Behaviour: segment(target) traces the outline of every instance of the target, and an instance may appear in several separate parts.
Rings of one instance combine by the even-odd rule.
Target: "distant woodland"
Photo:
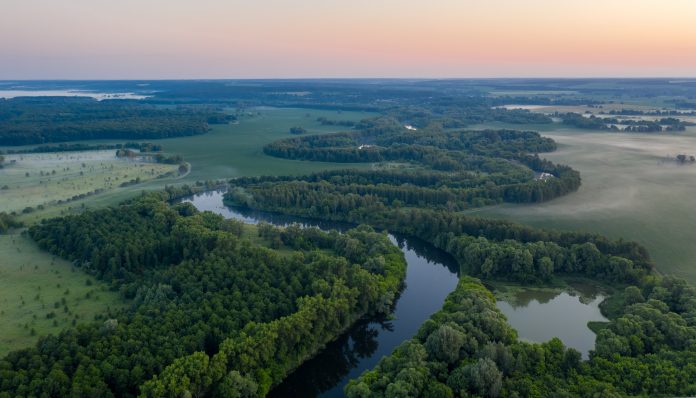
[[[23,145],[95,139],[153,139],[203,134],[207,132],[210,124],[230,122],[234,117],[205,108],[167,109],[133,102],[115,101],[98,101],[86,98],[48,97],[25,97],[0,101],[0,145]]]
[[[285,158],[316,161],[355,163],[381,163],[384,167],[369,171],[351,170],[330,171],[299,177],[265,177],[237,179],[231,182],[240,189],[232,190],[228,197],[231,202],[243,205],[280,208],[301,204],[314,217],[331,217],[332,213],[347,212],[351,209],[379,206],[385,207],[420,206],[454,211],[503,202],[529,203],[549,200],[576,190],[581,182],[579,174],[569,167],[555,164],[539,158],[538,153],[555,150],[555,142],[534,132],[506,130],[484,130],[480,131],[446,130],[436,123],[417,131],[406,129],[391,118],[378,118],[360,123],[353,132],[285,139],[268,145],[264,148],[266,154]],[[535,177],[541,171],[553,177],[542,180]]]

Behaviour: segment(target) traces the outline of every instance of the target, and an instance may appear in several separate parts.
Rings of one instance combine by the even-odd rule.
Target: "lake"
[[[524,289],[509,297],[497,300],[497,306],[506,316],[509,322],[517,331],[520,339],[533,342],[545,342],[557,336],[567,345],[579,351],[586,360],[589,356],[589,351],[594,349],[596,335],[586,326],[589,321],[609,321],[600,313],[599,304],[606,298],[600,294],[586,296],[580,293],[542,289]]]
[[[0,98],[11,99],[9,98],[24,97],[57,96],[76,97],[91,97],[101,101],[107,99],[144,99],[150,96],[130,92],[116,93],[112,92],[110,93],[74,90],[13,90],[0,90]]]

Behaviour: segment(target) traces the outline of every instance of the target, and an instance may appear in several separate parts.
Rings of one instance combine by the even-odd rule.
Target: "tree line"
[[[414,206],[456,210],[505,202],[528,203],[549,200],[576,190],[581,182],[579,174],[571,168],[539,158],[538,153],[554,150],[557,146],[551,139],[540,137],[538,133],[507,130],[451,131],[435,126],[416,131],[409,131],[390,118],[378,118],[357,124],[358,131],[281,140],[268,145],[263,149],[268,155],[286,158],[316,161],[365,163],[398,162],[407,166],[369,172],[354,170],[333,171],[292,178],[277,177],[244,178],[233,181],[235,185],[244,188],[252,196],[283,195],[290,201],[302,198],[307,206],[315,206],[326,200],[322,196],[360,195],[366,201],[380,201],[386,206]],[[546,179],[535,178],[535,172],[554,176]]]
[[[38,146],[33,148],[16,150],[8,149],[3,152],[9,154],[45,153],[67,152],[82,151],[108,150],[115,149],[136,149],[142,152],[158,152],[162,151],[162,145],[145,142],[127,142],[122,144],[99,144],[77,143],[64,143],[56,145],[46,145]]]
[[[583,129],[589,129],[611,131],[635,132],[644,133],[668,131],[685,131],[687,126],[693,125],[693,123],[683,121],[677,118],[669,117],[652,120],[619,119],[615,117],[599,117],[592,115],[586,117],[577,113],[555,114],[555,116],[562,118],[564,124]],[[623,124],[623,127],[618,126]]]
[[[235,118],[206,108],[166,109],[140,103],[112,101],[99,101],[87,98],[41,97],[12,98],[0,101],[0,145],[23,145],[82,140],[103,139],[155,139],[204,134],[210,130],[209,124],[226,123]]]

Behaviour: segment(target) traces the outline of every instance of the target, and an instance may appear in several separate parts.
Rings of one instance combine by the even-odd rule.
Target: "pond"
[[[520,339],[533,342],[545,342],[554,337],[558,337],[568,346],[577,349],[587,360],[590,350],[594,349],[596,335],[588,328],[587,323],[591,321],[609,321],[600,313],[599,304],[606,298],[601,294],[597,293],[556,291],[545,289],[523,289],[508,297],[497,300],[497,306],[506,316],[509,322],[517,331]]]
[[[270,397],[343,397],[343,388],[348,381],[359,376],[364,371],[373,368],[382,357],[391,353],[396,346],[415,335],[419,327],[435,312],[441,308],[446,297],[455,287],[458,281],[458,266],[453,258],[446,253],[423,241],[391,233],[390,238],[403,252],[407,263],[407,273],[405,285],[395,305],[392,318],[386,319],[363,319],[313,358],[300,367],[270,393]],[[542,294],[525,288],[515,298],[498,301],[498,306],[508,317],[512,326],[518,330],[521,338],[533,341],[546,341],[558,335],[566,344],[579,350],[585,355],[594,345],[594,335],[586,326],[587,320],[601,320],[597,306],[602,299],[599,295],[586,306],[576,297],[564,292]],[[313,226],[326,230],[330,229],[345,230],[352,226],[347,224],[303,219],[290,216],[231,208],[223,205],[223,192],[205,192],[183,200],[193,204],[197,209],[211,211],[226,217],[253,224],[265,222],[281,226],[296,223],[306,227]]]

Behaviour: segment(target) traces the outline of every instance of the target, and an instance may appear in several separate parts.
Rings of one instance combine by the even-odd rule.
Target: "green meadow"
[[[324,126],[315,119],[322,117],[332,120],[341,120],[358,121],[376,115],[371,113],[306,109],[259,108],[251,110],[241,116],[239,122],[235,124],[214,126],[211,132],[201,136],[175,138],[156,141],[169,152],[181,154],[192,166],[192,170],[185,180],[191,181],[247,176],[309,173],[330,168],[357,167],[369,167],[363,164],[356,165],[289,160],[268,156],[263,153],[263,146],[279,139],[294,137],[288,132],[291,127],[302,127],[307,130],[307,134],[315,134],[335,132],[350,129],[342,126]]]
[[[120,159],[115,156],[115,150],[103,150],[99,151],[69,152],[6,155],[6,167],[0,169],[0,194],[3,199],[0,203],[0,211],[20,213],[24,210],[49,207],[64,202],[71,202],[83,195],[90,195],[96,191],[112,191],[135,180],[145,182],[176,171],[177,166],[164,164],[149,163],[126,159]]]
[[[94,320],[96,314],[102,314],[106,308],[116,309],[125,304],[119,297],[117,293],[109,291],[103,283],[75,268],[68,262],[41,250],[28,238],[18,234],[0,235],[0,357],[10,351],[32,345],[40,336],[59,333],[65,327],[81,322]]]
[[[581,230],[605,234],[611,237],[637,241],[647,247],[661,273],[678,275],[696,283],[696,227],[696,213],[693,209],[693,200],[696,196],[696,164],[679,164],[674,160],[677,154],[696,154],[696,137],[691,127],[687,132],[675,134],[612,133],[569,129],[556,124],[537,129],[559,143],[558,151],[543,155],[552,161],[567,164],[580,171],[584,182],[578,192],[545,203],[528,205],[504,205],[474,210],[470,213],[481,216],[504,218],[540,227],[570,230]]]

